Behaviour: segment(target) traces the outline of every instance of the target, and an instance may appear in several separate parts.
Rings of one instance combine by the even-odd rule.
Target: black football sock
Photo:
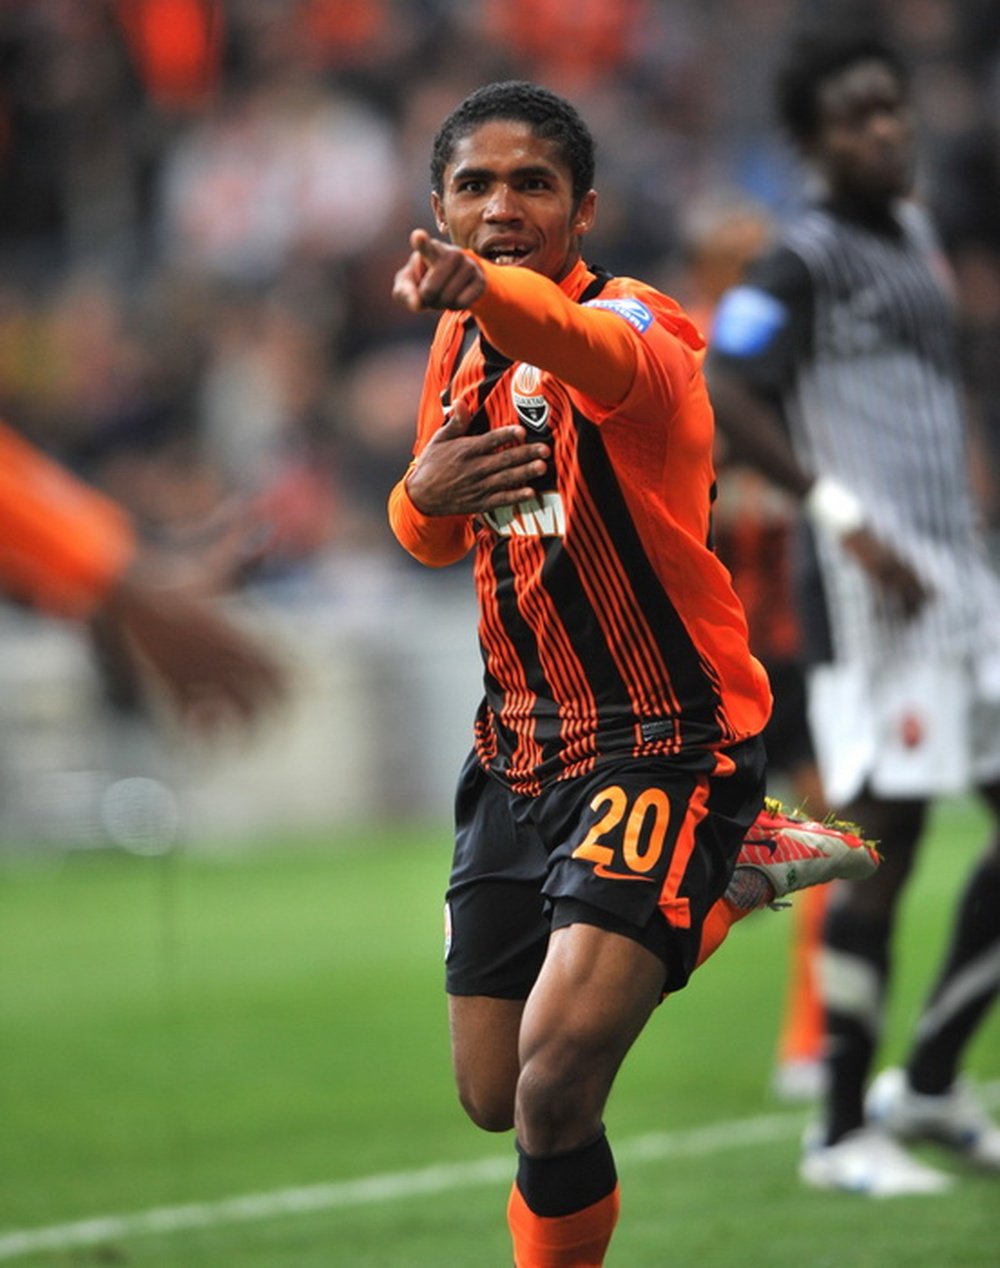
[[[1000,989],[1000,868],[981,862],[969,879],[956,912],[952,940],[944,967],[917,1025],[914,1046],[907,1068],[909,1085],[916,1091],[928,1095],[938,1095],[951,1088],[964,1049]]]
[[[821,957],[821,981],[825,1007],[826,1055],[828,1075],[826,1141],[831,1144],[864,1123],[864,1091],[882,1028],[885,993],[889,972],[889,922],[860,916],[840,908],[828,913]]]
[[[517,1176],[508,1200],[507,1217],[518,1268],[595,1268],[602,1263],[618,1217],[619,1193],[613,1156],[602,1129],[599,1136],[568,1152],[544,1157],[527,1155],[518,1144],[519,1162]]]
[[[517,1184],[528,1206],[538,1215],[549,1217],[564,1216],[591,1205],[611,1192],[617,1183],[617,1174],[611,1149],[603,1129],[598,1136],[567,1152],[543,1157],[528,1155],[517,1142],[518,1161]]]

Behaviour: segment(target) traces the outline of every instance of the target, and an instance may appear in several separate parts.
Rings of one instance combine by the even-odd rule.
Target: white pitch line
[[[476,1161],[437,1165],[417,1170],[389,1173],[351,1180],[252,1194],[212,1202],[155,1208],[130,1214],[105,1215],[78,1222],[0,1233],[0,1261],[37,1252],[72,1249],[153,1233],[162,1234],[403,1199],[507,1182],[514,1173],[513,1154]],[[675,1155],[696,1155],[786,1138],[801,1124],[800,1116],[787,1113],[701,1127],[682,1132],[642,1135],[615,1145],[618,1162],[647,1162]]]
[[[154,1208],[134,1213],[105,1215],[81,1221],[0,1234],[0,1261],[44,1251],[62,1251],[149,1234],[165,1234],[430,1195],[507,1182],[513,1174],[512,1155],[475,1161],[436,1165],[421,1169],[247,1195],[210,1202]],[[672,1133],[650,1133],[615,1143],[615,1155],[620,1164],[640,1164],[680,1156],[706,1156],[731,1149],[784,1140],[801,1129],[802,1113],[784,1113],[718,1123]],[[1000,1101],[1000,1081],[981,1087],[988,1103]]]

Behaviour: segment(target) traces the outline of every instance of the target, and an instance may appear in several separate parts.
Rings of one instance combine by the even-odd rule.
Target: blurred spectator
[[[146,91],[159,108],[166,110],[194,111],[207,105],[216,93],[221,79],[224,12],[222,0],[116,0],[116,10],[131,55]]]
[[[414,401],[419,398],[426,360],[426,344],[410,340],[374,347],[356,358],[344,383],[337,460],[342,482],[345,517],[342,530],[352,545],[384,547],[388,542],[384,507],[401,470],[408,464],[412,450]]]
[[[542,82],[564,93],[579,94],[595,84],[615,80],[631,70],[640,51],[651,7],[649,0],[620,0],[612,6],[601,0],[483,0],[483,28],[485,36],[503,44],[523,71],[520,77]]]
[[[273,282],[284,266],[301,256],[318,265],[353,256],[369,247],[392,210],[397,194],[398,165],[392,128],[364,103],[292,77],[276,85],[260,86],[240,95],[215,115],[197,124],[178,144],[165,164],[163,194],[164,235],[167,258],[179,266],[241,281]]]

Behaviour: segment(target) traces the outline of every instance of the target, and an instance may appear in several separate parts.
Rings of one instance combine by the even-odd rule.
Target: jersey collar
[[[576,262],[571,270],[558,284],[559,288],[570,298],[576,300],[593,280],[595,276],[582,258]]]

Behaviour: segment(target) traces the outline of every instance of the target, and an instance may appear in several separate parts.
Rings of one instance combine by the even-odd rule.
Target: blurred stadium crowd
[[[1000,453],[1000,5],[993,0],[698,0],[126,0],[0,0],[0,415],[129,505],[152,541],[206,553],[237,524],[251,533],[258,577],[297,575],[339,550],[396,553],[384,526],[384,496],[407,459],[428,328],[389,306],[390,282],[413,224],[429,225],[427,157],[435,125],[471,87],[494,78],[533,78],[573,97],[594,127],[599,147],[600,217],[588,255],[606,266],[682,290],[685,237],[705,207],[731,197],[750,197],[780,217],[798,200],[798,173],[770,115],[770,71],[790,26],[803,15],[877,16],[912,65],[923,148],[922,191],[937,211],[958,276],[968,364],[986,435]]]
[[[802,19],[878,20],[912,66],[922,145],[921,192],[935,207],[956,272],[969,381],[987,461],[979,465],[986,513],[1000,524],[995,473],[1000,470],[1000,0],[442,0],[0,0],[0,417],[129,507],[149,544],[205,588],[252,592],[293,623],[300,644],[325,621],[306,658],[317,676],[299,702],[313,713],[275,734],[230,801],[253,823],[261,802],[287,823],[314,797],[317,820],[351,807],[446,805],[469,712],[457,679],[476,676],[475,650],[456,585],[410,565],[388,533],[385,496],[410,457],[414,414],[433,317],[413,318],[390,305],[390,284],[414,225],[429,227],[429,144],[441,119],[471,88],[495,78],[533,78],[572,98],[593,127],[598,145],[599,226],[587,242],[590,261],[649,279],[696,309],[691,256],[721,207],[748,201],[774,220],[792,213],[802,201],[801,173],[771,114],[770,75],[790,29]],[[80,669],[66,661],[65,679],[40,666],[45,641],[11,612],[0,628],[5,709],[0,758],[5,815],[24,825],[54,798],[32,782],[42,772],[112,767],[157,771],[160,758],[138,761],[136,700],[112,659],[103,657],[103,709],[111,703],[118,756],[97,754],[93,703],[72,704]],[[351,605],[367,607],[345,650],[329,628]],[[80,837],[80,795],[74,791],[66,817]],[[410,616],[400,595],[414,590],[425,606]],[[12,688],[39,665],[36,687]],[[204,774],[196,756],[186,780]]]

